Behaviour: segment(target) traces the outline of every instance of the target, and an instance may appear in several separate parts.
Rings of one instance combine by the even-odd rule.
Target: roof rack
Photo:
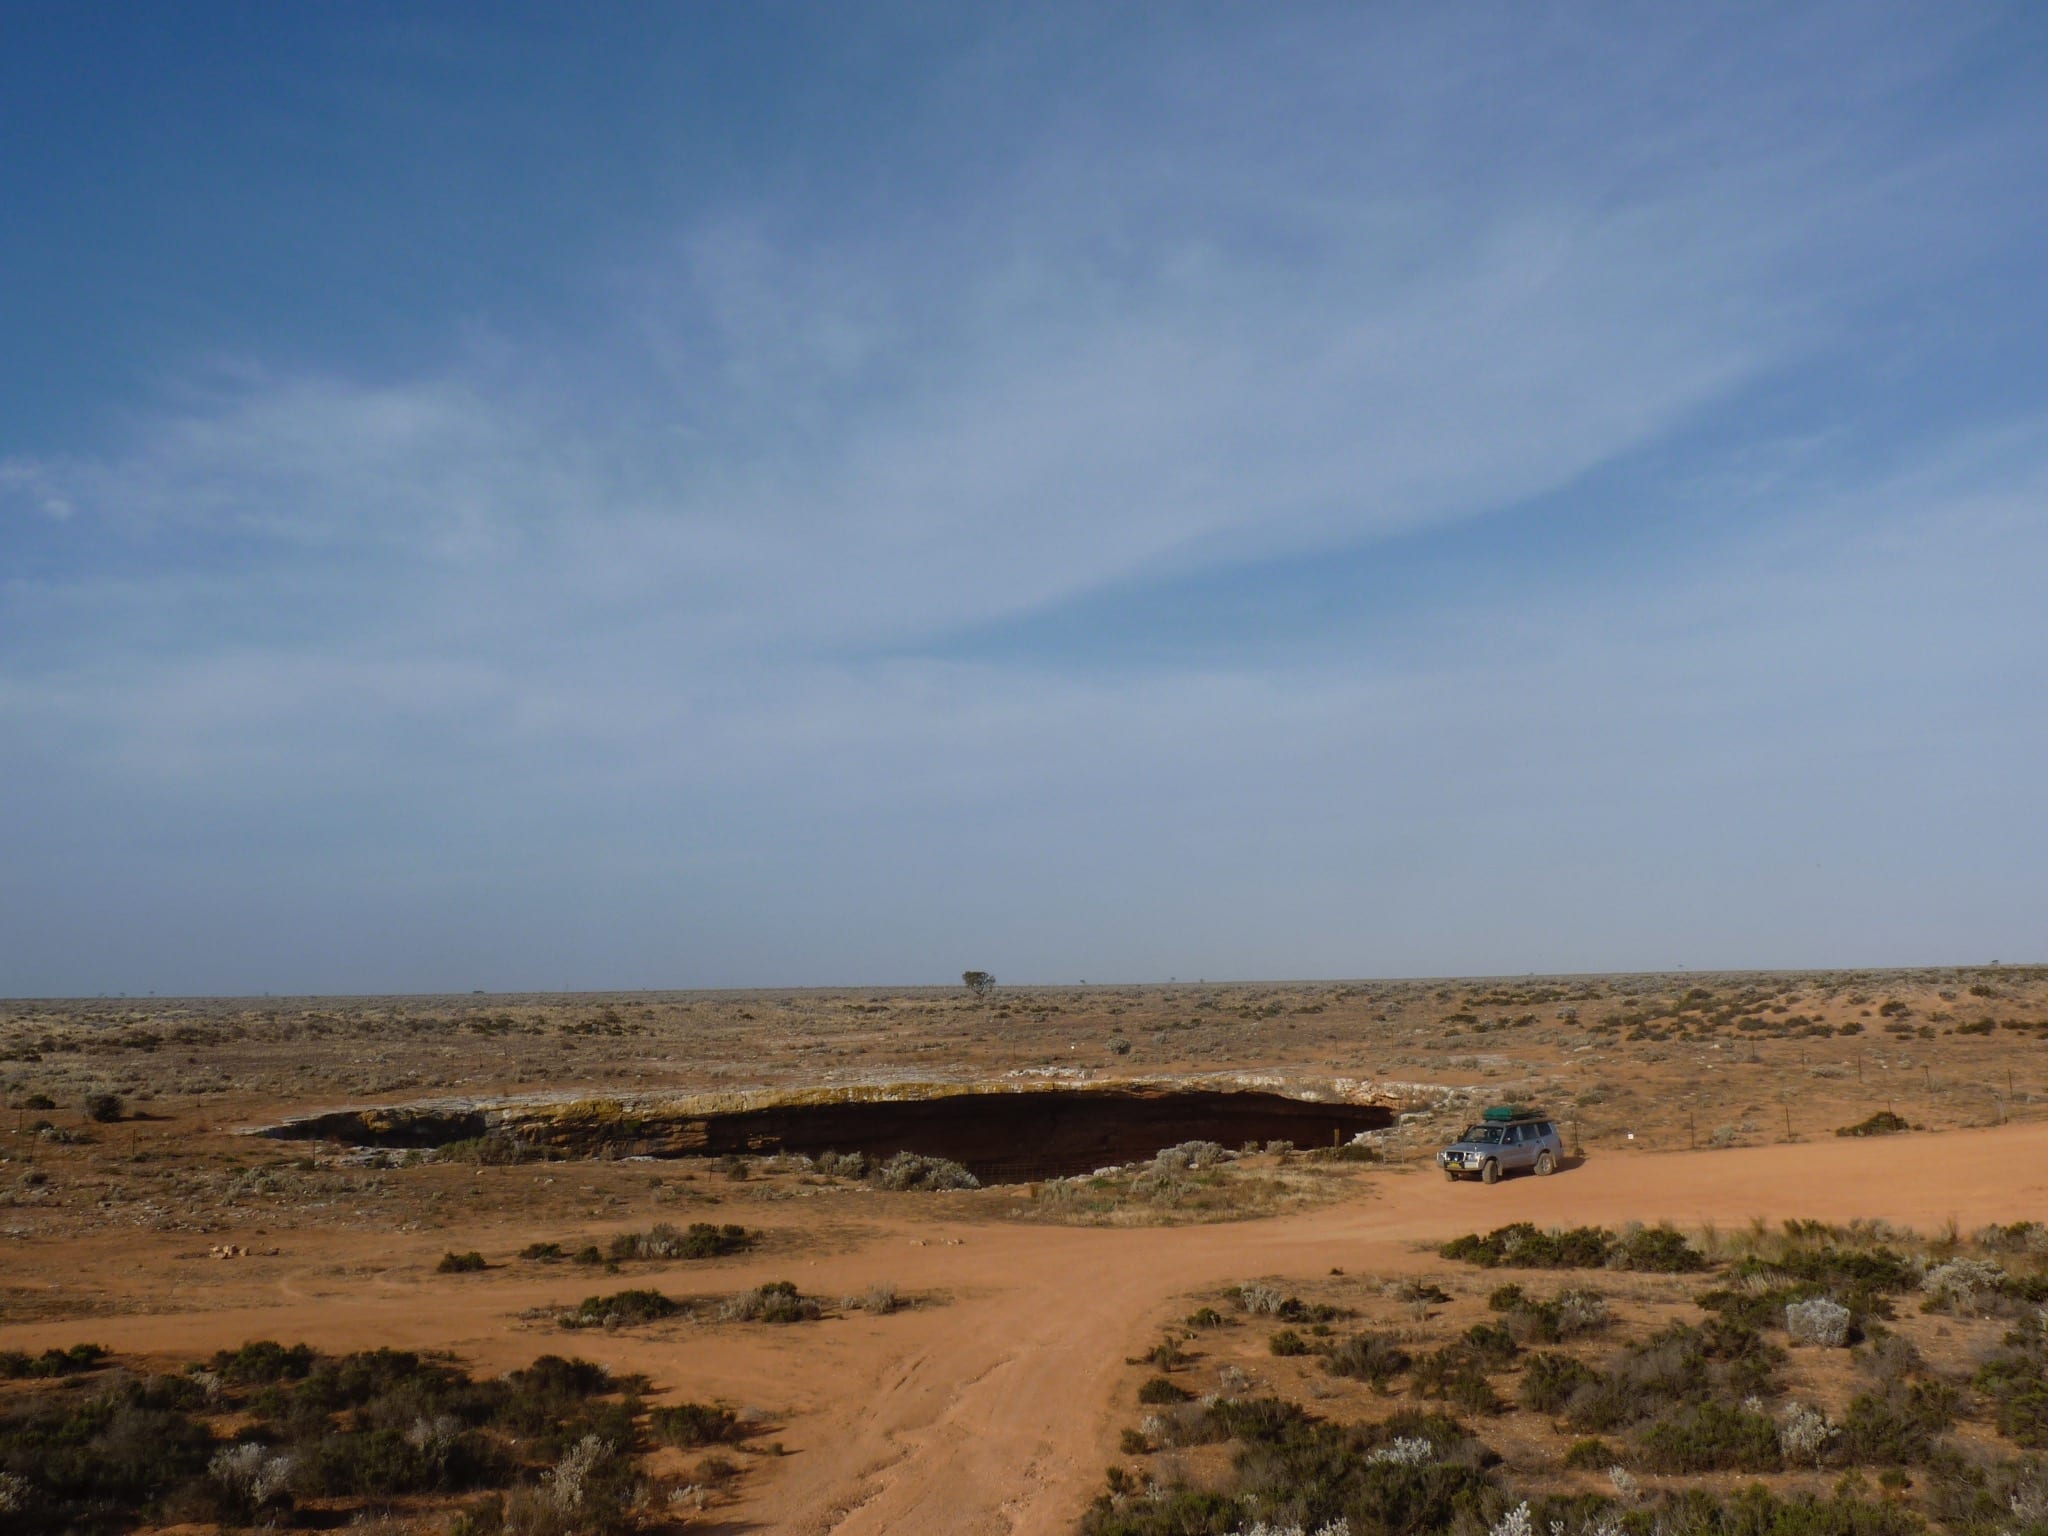
[[[1499,1123],[1542,1118],[1544,1113],[1539,1109],[1527,1105],[1507,1104],[1488,1107],[1483,1112],[1483,1118],[1486,1122]]]

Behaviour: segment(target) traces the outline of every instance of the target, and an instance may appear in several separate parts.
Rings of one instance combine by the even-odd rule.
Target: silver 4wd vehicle
[[[1467,1127],[1454,1143],[1438,1153],[1437,1160],[1450,1181],[1476,1176],[1491,1185],[1506,1173],[1529,1169],[1542,1176],[1554,1173],[1563,1157],[1563,1143],[1553,1123],[1540,1113],[1491,1110],[1481,1122]]]

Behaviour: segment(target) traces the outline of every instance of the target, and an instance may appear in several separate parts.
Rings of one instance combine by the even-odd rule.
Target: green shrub
[[[1492,1370],[1504,1369],[1511,1364],[1520,1352],[1519,1346],[1512,1332],[1504,1324],[1475,1324],[1469,1328],[1463,1337],[1462,1344],[1485,1367]]]
[[[1505,1315],[1503,1330],[1513,1342],[1558,1343],[1603,1330],[1609,1322],[1606,1300],[1595,1291],[1571,1288],[1548,1300],[1537,1300],[1526,1295],[1520,1286],[1507,1286],[1496,1291],[1489,1298],[1489,1306]]]
[[[435,1162],[469,1164],[488,1166],[510,1166],[542,1158],[544,1154],[505,1132],[495,1131],[480,1137],[466,1138],[444,1144],[433,1152]]]
[[[1596,1379],[1579,1386],[1566,1405],[1567,1418],[1578,1430],[1597,1433],[1611,1431],[1643,1422],[1676,1405],[1718,1400],[1728,1402],[1775,1391],[1775,1368],[1783,1361],[1783,1351],[1765,1343],[1756,1333],[1711,1319],[1698,1329],[1674,1323],[1658,1334],[1622,1351]]]
[[[1309,1347],[1299,1334],[1292,1329],[1282,1329],[1271,1335],[1268,1341],[1270,1354],[1283,1357],[1301,1356],[1309,1352]]]
[[[1606,1229],[1591,1227],[1547,1233],[1524,1221],[1496,1229],[1486,1235],[1468,1234],[1442,1245],[1438,1251],[1442,1257],[1486,1267],[1509,1267],[1543,1269],[1604,1267],[1614,1238]]]
[[[1154,1405],[1175,1404],[1190,1401],[1193,1395],[1165,1376],[1154,1376],[1142,1383],[1138,1390],[1138,1401],[1142,1404]]]
[[[607,1257],[615,1261],[640,1260],[705,1259],[739,1253],[752,1246],[755,1239],[743,1226],[732,1224],[718,1225],[698,1221],[682,1231],[667,1223],[661,1223],[644,1233],[619,1233],[610,1240]]]
[[[1882,1392],[1860,1394],[1851,1401],[1836,1448],[1839,1459],[1853,1464],[1895,1466],[1926,1463],[1935,1451],[1935,1439],[1953,1425],[1959,1405],[1959,1393],[1945,1383],[1930,1381],[1899,1382]]]
[[[1384,1390],[1392,1379],[1410,1368],[1413,1362],[1410,1355],[1391,1340],[1375,1334],[1361,1332],[1339,1342],[1323,1356],[1323,1369],[1329,1374],[1366,1381],[1376,1389]]]
[[[1574,1441],[1562,1458],[1562,1464],[1566,1469],[1605,1471],[1619,1463],[1620,1458],[1613,1448],[1604,1441],[1597,1438],[1585,1438]]]
[[[1186,1363],[1190,1357],[1175,1338],[1168,1334],[1143,1357],[1163,1371],[1171,1371]]]
[[[571,1406],[619,1390],[632,1390],[645,1380],[637,1377],[617,1378],[604,1365],[583,1359],[547,1354],[537,1357],[530,1366],[510,1373],[503,1379],[503,1393],[492,1409],[492,1421],[530,1429],[539,1413],[566,1414]]]
[[[465,1253],[446,1252],[436,1266],[437,1273],[468,1273],[484,1271],[488,1266],[480,1252],[472,1250]]]
[[[1894,1134],[1909,1131],[1912,1127],[1904,1118],[1889,1110],[1875,1112],[1864,1121],[1848,1126],[1837,1128],[1834,1133],[1839,1137],[1864,1137]]]
[[[981,1188],[980,1181],[963,1165],[947,1159],[926,1156],[904,1151],[888,1159],[874,1174],[874,1180],[885,1189],[903,1191],[971,1190]]]
[[[734,1413],[726,1408],[697,1402],[685,1402],[676,1405],[656,1408],[649,1415],[649,1431],[661,1443],[687,1448],[736,1443],[743,1439],[745,1432]]]
[[[1202,1409],[1186,1404],[1175,1412],[1195,1415],[1179,1445],[1235,1440],[1230,1489],[1201,1492],[1174,1486],[1139,1492],[1124,1478],[1088,1512],[1081,1529],[1089,1536],[1212,1536],[1267,1525],[1313,1529],[1343,1517],[1355,1536],[1422,1536],[1483,1515],[1494,1490],[1489,1469],[1497,1459],[1450,1418],[1404,1411],[1377,1425],[1340,1426],[1313,1419],[1293,1404],[1261,1398],[1219,1401]]]
[[[1657,1528],[1674,1536],[1924,1536],[1925,1522],[1907,1506],[1883,1501],[1867,1501],[1839,1494],[1825,1501],[1806,1496],[1782,1500],[1760,1484],[1751,1484],[1723,1498],[1709,1489],[1693,1488],[1673,1493],[1657,1511]]]
[[[1510,1224],[1484,1235],[1468,1234],[1439,1247],[1440,1256],[1485,1267],[1552,1269],[1605,1267],[1655,1272],[1690,1272],[1706,1267],[1706,1257],[1690,1246],[1680,1234],[1668,1228],[1645,1228],[1618,1235],[1597,1226],[1549,1233],[1527,1222]]]
[[[1537,1412],[1556,1414],[1563,1412],[1578,1392],[1600,1382],[1600,1374],[1576,1358],[1564,1354],[1541,1353],[1529,1356],[1522,1370],[1518,1387],[1518,1397],[1523,1405]]]
[[[2048,1449],[2048,1386],[2036,1386],[2002,1399],[1998,1402],[1996,1422],[1999,1432],[2019,1445],[2031,1449]]]
[[[472,1433],[458,1431],[444,1438],[392,1427],[332,1432],[302,1449],[294,1478],[301,1490],[320,1497],[387,1496],[467,1489],[479,1485],[494,1468],[486,1445]]]
[[[18,1351],[0,1351],[0,1378],[19,1379],[43,1379],[73,1376],[97,1369],[106,1357],[106,1349],[95,1344],[79,1343],[64,1349],[49,1348],[34,1356]]]
[[[1352,1315],[1347,1309],[1328,1303],[1309,1303],[1294,1295],[1286,1295],[1263,1285],[1252,1284],[1229,1288],[1224,1294],[1235,1306],[1252,1315],[1272,1317],[1290,1323],[1327,1323]]]
[[[1464,1342],[1455,1342],[1414,1360],[1411,1389],[1417,1397],[1447,1401],[1465,1412],[1489,1415],[1500,1411],[1503,1406],[1490,1385],[1483,1359]]]
[[[1639,1229],[1618,1239],[1610,1251],[1608,1261],[1611,1267],[1639,1271],[1666,1273],[1696,1272],[1708,1266],[1705,1256],[1691,1246],[1680,1233],[1666,1227]]]
[[[1696,1474],[1721,1471],[1774,1472],[1781,1466],[1777,1426],[1767,1415],[1710,1400],[1682,1407],[1659,1418],[1643,1432],[1640,1443],[1646,1465],[1657,1472]]]
[[[641,1288],[624,1290],[607,1295],[587,1297],[572,1311],[562,1316],[561,1325],[569,1328],[629,1326],[671,1317],[680,1310],[680,1305],[657,1290]]]
[[[11,1520],[0,1525],[33,1536],[119,1531],[140,1524],[275,1524],[291,1515],[293,1493],[360,1507],[415,1495],[443,1496],[471,1488],[508,1486],[541,1473],[536,1456],[558,1464],[586,1442],[614,1449],[586,1454],[597,1519],[578,1519],[582,1531],[619,1532],[635,1479],[624,1453],[635,1447],[638,1404],[608,1395],[640,1385],[638,1377],[613,1378],[599,1365],[547,1355],[499,1380],[474,1380],[459,1368],[406,1351],[374,1350],[336,1358],[261,1340],[214,1356],[212,1376],[114,1374],[88,1397],[76,1392],[0,1406],[0,1494]],[[464,1516],[477,1536],[505,1509],[485,1502]],[[237,1438],[223,1445],[205,1417],[232,1424]],[[321,1520],[335,1524],[351,1511],[323,1510]]]
[[[74,1395],[35,1397],[0,1410],[0,1474],[5,1474],[16,1521],[7,1528],[58,1532],[126,1527],[177,1489],[202,1477],[215,1443],[207,1428],[176,1409],[146,1406],[136,1390],[118,1390],[83,1400]]]
[[[1408,1278],[1398,1283],[1391,1292],[1394,1300],[1413,1305],[1426,1305],[1447,1303],[1453,1298],[1435,1282],[1422,1278]]]
[[[227,1381],[248,1384],[260,1384],[302,1379],[309,1373],[317,1359],[315,1351],[303,1344],[286,1347],[274,1341],[262,1340],[248,1343],[233,1351],[220,1351],[213,1356],[212,1369]]]
[[[1909,1258],[1885,1246],[1848,1248],[1830,1245],[1817,1248],[1794,1247],[1772,1263],[1747,1259],[1733,1271],[1738,1279],[1757,1272],[1774,1273],[1825,1287],[1832,1296],[1861,1291],[1890,1294],[1908,1291],[1918,1284],[1918,1273]]]
[[[792,1281],[776,1281],[767,1283],[729,1299],[721,1305],[719,1315],[723,1320],[789,1324],[815,1319],[822,1315],[822,1306],[817,1300],[802,1295]]]
[[[1731,1285],[1703,1292],[1694,1299],[1703,1308],[1718,1313],[1726,1324],[1754,1330],[1788,1327],[1787,1308],[1823,1299],[1847,1308],[1850,1314],[1847,1337],[1851,1343],[1862,1337],[1870,1320],[1894,1315],[1892,1296],[1916,1287],[1919,1276],[1908,1258],[1885,1247],[1853,1248],[1828,1244],[1818,1247],[1793,1247],[1774,1261],[1750,1255],[1729,1271]]]

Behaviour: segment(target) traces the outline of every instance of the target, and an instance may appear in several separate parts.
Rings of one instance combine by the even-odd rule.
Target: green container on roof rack
[[[1510,1104],[1487,1107],[1483,1112],[1483,1120],[1490,1122],[1507,1122],[1534,1116],[1539,1112],[1528,1106]]]

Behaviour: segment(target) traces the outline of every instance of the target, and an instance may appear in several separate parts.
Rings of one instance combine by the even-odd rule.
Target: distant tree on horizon
[[[991,973],[980,970],[969,970],[962,973],[962,984],[977,998],[985,999],[996,987],[996,977]]]

